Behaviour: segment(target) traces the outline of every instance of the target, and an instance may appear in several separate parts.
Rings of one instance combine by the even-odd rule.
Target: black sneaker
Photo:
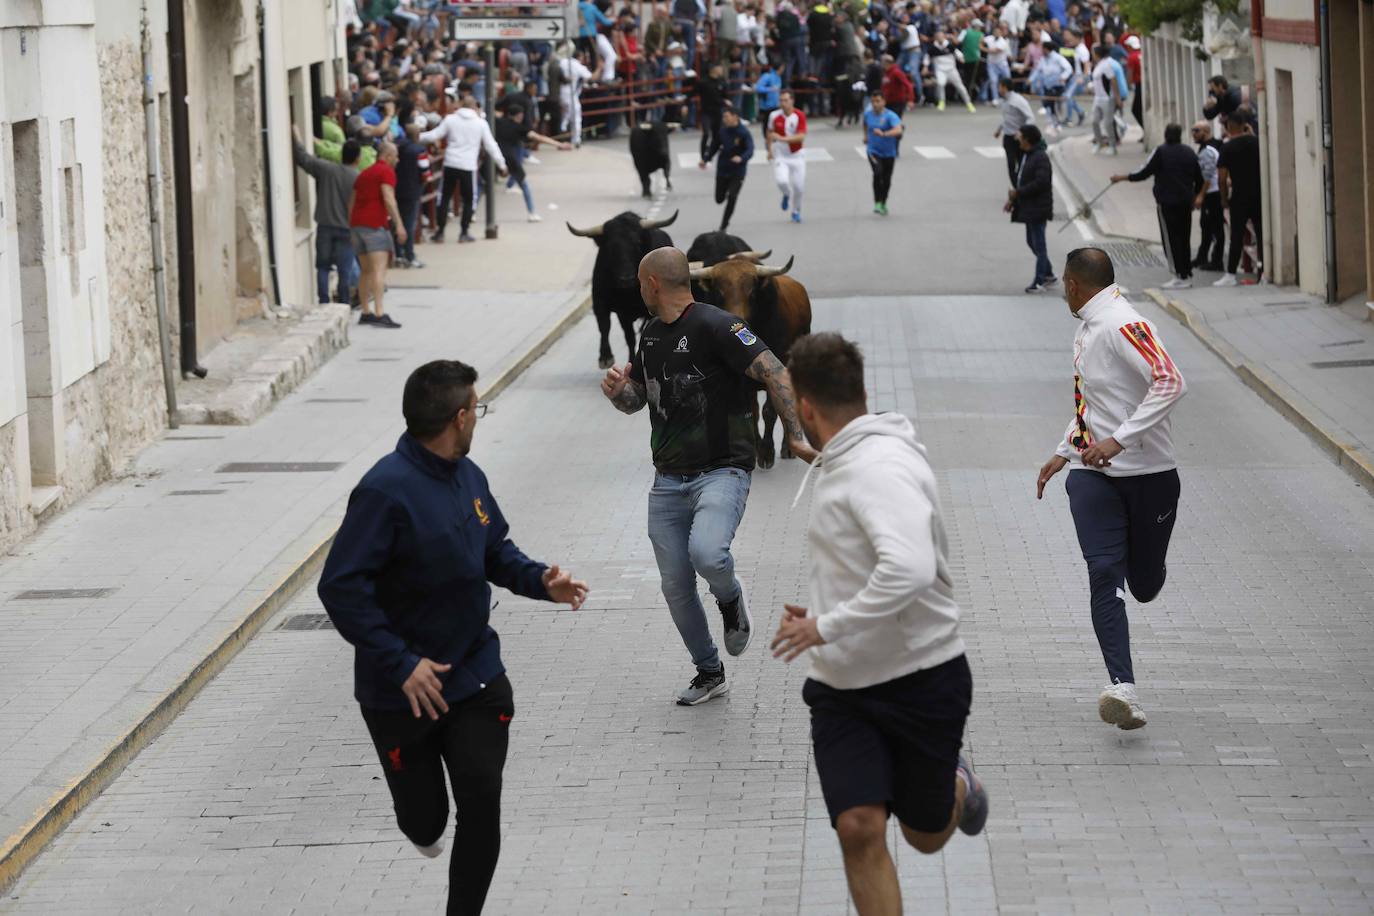
[[[472,243],[477,240],[470,234],[465,232],[459,235],[458,242],[461,243]]]
[[[748,648],[752,635],[752,621],[744,588],[741,583],[739,596],[731,602],[717,602],[724,624],[724,643],[728,653],[733,656],[739,656]]]
[[[369,312],[363,312],[359,318],[358,324],[362,325],[365,324],[376,324],[376,317]]]
[[[371,323],[379,327],[398,329],[403,326],[394,320],[388,313],[383,315],[375,317]]]
[[[444,230],[438,230],[431,234],[429,240],[432,243],[440,243],[444,242]]]
[[[1038,283],[1033,283],[1025,288],[1024,293],[1033,294],[1043,291],[1044,287]]]
[[[677,699],[677,705],[688,706],[695,706],[728,692],[728,687],[725,681],[723,664],[718,671],[699,671],[687,688],[679,692]]]

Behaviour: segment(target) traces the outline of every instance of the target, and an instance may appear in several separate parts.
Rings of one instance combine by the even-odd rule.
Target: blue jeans
[[[698,671],[715,671],[723,667],[698,593],[697,576],[704,578],[717,601],[732,601],[740,595],[740,586],[735,576],[730,546],[744,512],[751,481],[750,473],[736,468],[721,468],[698,474],[656,474],[648,500],[648,532],[660,573],[662,591],[674,622]]]
[[[909,77],[912,81],[915,92],[915,103],[919,105],[925,103],[925,93],[923,81],[921,77],[921,69],[924,53],[922,48],[918,47],[901,51],[897,64]]]
[[[338,296],[340,301],[348,303],[350,290],[356,287],[358,277],[353,272],[356,260],[351,243],[349,228],[317,225],[315,244],[316,250],[315,263],[317,274],[317,293],[319,304],[329,303],[329,279],[331,267],[338,271]]]
[[[1076,74],[1070,79],[1063,96],[1066,102],[1064,110],[1064,122],[1068,123],[1073,117],[1076,112],[1080,118],[1086,118],[1087,113],[1077,101],[1076,97],[1082,87],[1082,78]]]
[[[420,197],[410,198],[401,198],[397,200],[399,212],[407,233],[407,239],[404,245],[397,246],[396,257],[411,261],[417,260],[414,249],[416,231],[420,207]]]
[[[1026,222],[1025,227],[1026,242],[1028,246],[1036,256],[1036,263],[1034,284],[1038,285],[1054,276],[1053,267],[1047,253],[1046,228],[1046,222]]]
[[[998,86],[1002,78],[1010,78],[1011,74],[1009,61],[994,62],[990,60],[987,63],[987,79],[980,93],[979,101],[994,102],[998,97]]]

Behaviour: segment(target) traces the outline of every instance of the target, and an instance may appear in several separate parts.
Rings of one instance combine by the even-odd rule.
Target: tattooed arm
[[[815,460],[817,453],[807,442],[798,417],[795,394],[787,370],[771,351],[764,351],[756,357],[746,372],[749,377],[764,385],[783,424],[794,454],[809,463]]]
[[[643,408],[647,402],[646,391],[644,386],[630,378],[631,365],[627,363],[622,370],[612,366],[608,371],[601,384],[603,393],[617,409],[626,414],[632,414]]]

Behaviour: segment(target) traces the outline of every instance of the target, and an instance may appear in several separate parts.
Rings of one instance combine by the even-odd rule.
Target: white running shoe
[[[524,161],[530,164],[537,165],[541,165],[542,161],[533,154],[527,154]]]
[[[414,844],[417,850],[427,857],[431,858],[435,858],[442,854],[444,847],[444,840],[442,836],[436,842],[428,846],[422,846],[418,844]]]
[[[533,223],[542,222],[542,217],[536,212],[530,212],[527,217],[527,221]]]
[[[1100,718],[1106,723],[1115,725],[1124,730],[1131,730],[1143,727],[1147,721],[1139,701],[1134,683],[1123,682],[1106,687],[1100,695],[1098,705]]]
[[[1186,279],[1175,277],[1162,284],[1162,288],[1167,289],[1178,289],[1191,288],[1193,285],[1191,279]]]
[[[1231,287],[1238,286],[1239,282],[1235,274],[1229,273],[1223,273],[1221,277],[1212,283],[1213,287]]]

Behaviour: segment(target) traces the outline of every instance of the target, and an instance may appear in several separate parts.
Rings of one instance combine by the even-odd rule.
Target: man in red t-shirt
[[[891,110],[900,118],[904,113],[907,106],[915,99],[914,85],[909,76],[898,66],[890,55],[884,55],[881,62],[885,68],[881,88],[886,107]]]
[[[792,92],[784,90],[779,97],[780,107],[769,116],[767,124],[768,158],[772,165],[774,179],[782,195],[781,207],[784,212],[791,206],[791,221],[801,223],[800,206],[805,184],[806,163],[803,145],[807,130],[805,114],[796,108]]]
[[[355,179],[349,206],[351,240],[361,268],[359,295],[362,308],[359,324],[398,329],[401,325],[384,312],[383,294],[387,269],[392,253],[392,235],[387,222],[395,226],[396,237],[403,244],[408,237],[396,203],[395,191],[397,178],[394,168],[398,158],[398,149],[393,143],[384,142],[380,147],[377,161]],[[369,312],[369,296],[374,304],[373,312]]]

